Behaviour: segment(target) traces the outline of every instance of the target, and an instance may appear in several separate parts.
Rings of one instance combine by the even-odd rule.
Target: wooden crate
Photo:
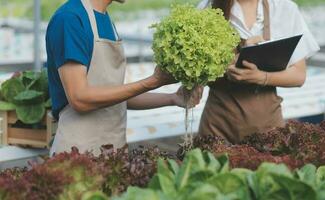
[[[0,120],[1,127],[0,127],[2,135],[2,145],[17,145],[33,147],[40,148],[50,148],[50,143],[56,131],[57,126],[56,122],[52,116],[49,110],[40,123],[45,127],[40,129],[24,128],[14,126],[17,121],[18,121],[17,116],[15,111],[10,111],[6,112],[0,112],[0,116],[1,122]]]

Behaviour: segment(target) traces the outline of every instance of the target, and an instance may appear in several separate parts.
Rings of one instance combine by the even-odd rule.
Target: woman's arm
[[[120,103],[138,95],[159,87],[163,85],[174,83],[175,81],[172,77],[164,73],[156,67],[155,73],[151,76],[145,79],[132,83],[119,86],[92,86],[88,84],[86,67],[80,64],[74,62],[70,62],[65,64],[59,68],[59,72],[60,78],[70,105],[78,112],[87,112],[103,107],[111,106]]]
[[[138,96],[132,98],[128,100],[128,109],[135,110],[141,110],[157,108],[165,106],[173,106],[186,107],[186,104],[184,100],[184,88],[180,87],[177,92],[172,94],[150,93],[145,93]],[[193,107],[198,104],[199,104],[202,97],[203,89],[203,87],[199,86],[201,87],[196,87],[193,91],[189,101],[189,107]]]
[[[291,66],[285,70],[281,72],[278,72],[268,73],[268,78],[267,85],[273,86],[284,87],[301,87],[305,83],[306,77],[306,61],[302,60]]]
[[[243,65],[246,69],[240,69],[235,67],[235,65],[231,65],[228,69],[227,74],[229,79],[236,82],[250,83],[267,86],[265,85],[280,87],[300,87],[304,84],[306,77],[306,60],[304,59],[292,65],[285,70],[280,72],[266,72],[259,70],[255,64],[244,61]]]

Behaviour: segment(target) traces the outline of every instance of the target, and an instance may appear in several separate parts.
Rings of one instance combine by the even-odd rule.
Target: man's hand
[[[153,83],[154,84],[153,87],[156,88],[166,85],[177,83],[178,81],[173,78],[173,76],[168,73],[163,71],[158,67],[156,67],[154,73],[151,77],[154,80]]]
[[[246,67],[243,69],[237,68],[234,64],[230,66],[229,67],[227,71],[227,75],[229,79],[230,80],[236,82],[250,83],[253,84],[264,85],[267,77],[266,72],[259,70],[255,64],[247,62],[248,61],[243,61],[243,67]]]
[[[192,108],[199,104],[203,94],[204,88],[203,86],[199,86],[195,87],[192,91],[189,91],[187,90],[183,86],[179,88],[177,92],[173,94],[173,101],[174,105],[184,108],[187,106],[190,108]],[[188,99],[188,102],[186,102],[186,99]],[[188,103],[188,105],[185,104]]]

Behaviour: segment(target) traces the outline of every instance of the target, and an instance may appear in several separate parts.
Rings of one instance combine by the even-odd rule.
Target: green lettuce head
[[[234,50],[240,42],[239,35],[224,17],[221,9],[210,9],[199,10],[192,6],[188,5],[177,5],[172,8],[171,14],[159,23],[151,26],[156,29],[153,43],[154,59],[158,66],[170,73],[188,89],[192,89],[195,85],[205,85],[211,81],[215,81],[218,77],[222,77],[227,67],[233,60],[235,55]]]

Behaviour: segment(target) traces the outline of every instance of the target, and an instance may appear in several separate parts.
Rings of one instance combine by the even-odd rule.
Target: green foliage
[[[16,108],[15,104],[9,103],[10,102],[0,101],[0,110],[5,111],[11,111],[16,109]]]
[[[99,191],[94,191],[96,192],[87,192],[82,196],[81,200],[107,200],[108,198],[103,192]]]
[[[135,1],[131,0],[127,0],[125,4],[114,3],[109,7],[109,11],[113,16],[118,13],[125,13],[138,12],[144,10],[153,10],[168,9],[172,3],[190,3],[196,6],[201,0],[164,0],[160,1],[154,0],[137,0]],[[33,0],[0,0],[0,17],[5,16],[24,17],[33,18]],[[67,0],[47,0],[49,1],[43,0],[45,1],[41,1],[41,14],[43,20],[49,20],[59,6],[63,4]],[[301,6],[306,6],[304,5],[310,6],[324,4],[325,0],[295,0],[296,3]]]
[[[41,121],[46,111],[45,106],[42,104],[37,104],[33,105],[18,105],[16,106],[16,110],[17,118],[26,124],[33,124],[37,123]]]
[[[19,93],[24,91],[25,89],[25,87],[19,78],[13,78],[4,82],[1,86],[1,92],[4,98],[7,102],[14,103],[14,99]]]
[[[158,66],[164,70],[172,74],[176,80],[181,81],[184,86],[188,89],[192,89],[195,85],[205,85],[209,82],[215,80],[223,75],[227,67],[231,63],[235,56],[234,51],[240,40],[239,36],[229,23],[224,17],[220,9],[213,9],[197,10],[194,6],[184,5],[179,5],[172,8],[171,14],[159,23],[151,26],[156,29],[153,43],[154,59]]]
[[[125,194],[117,193],[109,198],[115,200],[216,200],[325,200],[325,167],[317,168],[309,163],[300,169],[291,172],[285,164],[264,163],[255,171],[240,168],[230,169],[228,156],[224,155],[216,158],[210,153],[199,149],[195,149],[187,153],[182,163],[178,160],[168,159],[159,159],[156,165],[157,172],[153,177],[149,185],[145,184],[136,184],[130,180],[132,176],[138,180],[145,176],[131,175],[146,172],[150,169],[144,166],[152,161],[152,155],[157,155],[157,152],[151,155],[141,149],[131,154],[130,159],[135,159],[131,162],[111,162],[111,159],[120,160],[128,159],[111,151],[103,152],[112,148],[110,144],[110,148],[102,149],[103,153],[98,158],[89,153],[80,154],[76,148],[72,148],[72,153],[61,153],[39,165],[34,165],[28,170],[11,170],[0,172],[0,200],[46,199],[61,200],[109,200],[108,194],[104,194],[104,183],[116,174],[112,170],[119,170],[128,176],[120,177],[120,182],[126,181],[123,186],[129,186]],[[131,168],[131,173],[124,171],[123,167]],[[139,158],[148,158],[143,160]],[[121,184],[116,186],[121,187]]]
[[[44,101],[43,98],[43,92],[41,92],[33,90],[26,90],[21,92],[14,97],[14,102],[19,105],[29,105],[37,103],[42,103]]]
[[[47,73],[45,69],[40,72],[28,71],[21,73],[4,82],[1,86],[1,94],[3,95],[4,101],[0,101],[0,110],[7,111],[12,110],[16,110],[17,116],[19,120],[26,124],[33,124],[37,123],[41,121],[45,113],[46,109],[51,107],[51,102],[49,99],[48,82]]]
[[[186,154],[183,164],[179,167],[175,167],[173,161],[166,161],[160,160],[158,166],[158,171],[147,189],[133,188],[129,188],[128,192],[114,200],[134,200],[142,197],[146,197],[159,200],[171,199],[184,200],[198,200],[202,199],[213,200],[217,199],[232,200],[300,200],[304,199],[313,200],[323,200],[325,196],[325,170],[321,166],[317,171],[314,165],[309,164],[298,170],[292,172],[284,164],[263,163],[255,172],[245,169],[236,169],[230,170],[228,166],[227,157],[214,158],[210,153],[203,152],[200,150],[196,149]]]

